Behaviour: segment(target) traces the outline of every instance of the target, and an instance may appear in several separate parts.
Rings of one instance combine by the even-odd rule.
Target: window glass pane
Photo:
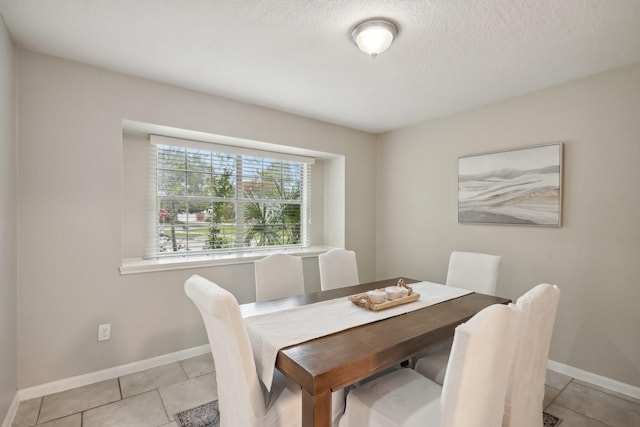
[[[213,170],[215,174],[219,175],[227,171],[231,172],[231,175],[235,177],[236,171],[236,156],[222,153],[212,153],[212,164]]]
[[[184,238],[184,233],[181,232],[182,227],[186,225],[187,202],[175,199],[160,199],[159,202],[158,228],[159,238],[159,252],[172,252],[186,250],[187,244]]]
[[[283,179],[282,183],[283,189],[283,199],[288,200],[296,200],[300,201],[301,197],[303,170],[302,164],[291,162],[286,162],[283,166]]]
[[[185,148],[175,147],[158,146],[158,156],[157,154],[158,167],[159,169],[182,170],[184,171],[186,169],[186,165]]]
[[[282,175],[282,164],[280,161],[264,160],[262,174],[263,188],[263,199],[279,200],[281,197]]]
[[[242,180],[243,198],[262,198],[262,159],[254,157],[243,156],[242,161]]]
[[[187,162],[189,171],[211,172],[211,153],[204,151],[192,149],[187,149]]]
[[[195,222],[201,222],[205,221],[205,217],[207,216],[210,205],[210,200],[207,198],[188,198],[188,208],[189,214],[186,218],[186,222],[190,223]]]
[[[212,249],[235,248],[236,246],[237,228],[236,219],[235,204],[231,202],[215,202],[210,204],[208,212],[208,232],[206,244],[204,249],[208,250]]]
[[[301,244],[301,204],[285,204],[282,209],[283,211],[284,226],[283,233],[283,244]]]
[[[161,196],[182,196],[186,194],[187,186],[185,149],[177,147],[171,147],[159,146],[157,155],[158,169],[158,194]]]
[[[159,196],[182,196],[186,195],[186,172],[170,170],[158,170],[157,188]]]
[[[213,170],[214,174],[210,179],[211,184],[208,195],[216,198],[235,199],[236,195],[236,161],[235,156],[232,156],[216,154],[213,160]]]
[[[301,204],[272,203],[255,201],[246,203],[244,209],[244,216],[245,222],[243,232],[245,239],[244,244],[248,247],[283,245],[293,245],[301,243],[300,236],[300,230]]]
[[[208,232],[208,228],[206,224],[199,224],[192,223],[182,227],[182,229],[178,231],[179,236],[183,236],[186,247],[186,251],[202,251],[205,245],[207,238]]]
[[[211,194],[211,189],[213,182],[212,175],[209,173],[191,172],[187,172],[187,178],[188,182],[187,193],[190,196],[207,196]]]

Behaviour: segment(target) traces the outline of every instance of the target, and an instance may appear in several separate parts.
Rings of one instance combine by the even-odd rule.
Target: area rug
[[[175,414],[175,420],[180,427],[219,427],[220,423],[220,414],[219,412],[218,401],[216,400]]]
[[[543,426],[546,427],[554,427],[559,426],[562,421],[563,420],[555,416],[545,412],[543,412]]]
[[[216,400],[175,414],[175,420],[180,427],[219,427],[220,419],[220,415],[218,405],[218,401]],[[555,427],[559,426],[562,420],[556,416],[543,412],[543,419],[544,422],[543,427]]]

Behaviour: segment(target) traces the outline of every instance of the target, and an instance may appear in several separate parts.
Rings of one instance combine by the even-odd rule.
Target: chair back
[[[547,363],[553,327],[560,295],[560,289],[554,285],[542,284],[531,289],[517,300],[516,305],[523,313],[523,320],[517,341],[515,359],[513,366],[505,404],[503,427],[540,427],[543,423],[542,415],[543,411],[544,387]]]
[[[359,284],[358,270],[356,256],[355,252],[340,248],[335,248],[318,256],[321,289],[326,290]]]
[[[451,253],[449,262],[446,285],[467,289],[476,292],[491,295],[495,295],[495,293],[501,260],[501,256],[477,253],[455,251]]]
[[[465,323],[456,328],[452,349],[443,385],[441,400],[441,427],[500,427],[502,420],[502,415],[509,377],[515,349],[515,340],[520,318],[517,308],[504,305],[492,305],[482,310]]]
[[[195,304],[203,318],[216,368],[217,389],[221,421],[221,425],[234,426],[243,426],[254,425],[255,420],[265,415],[265,398],[257,374],[249,338],[246,331],[237,301],[232,294],[213,283],[197,275],[193,275],[184,283],[185,293]]]
[[[284,254],[273,254],[255,262],[256,299],[258,302],[304,294],[305,293],[303,267],[301,258]]]

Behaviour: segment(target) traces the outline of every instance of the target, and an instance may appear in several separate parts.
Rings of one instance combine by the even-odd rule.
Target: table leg
[[[302,427],[331,427],[332,421],[331,395],[331,390],[327,390],[316,395],[309,394],[306,390],[302,389]]]

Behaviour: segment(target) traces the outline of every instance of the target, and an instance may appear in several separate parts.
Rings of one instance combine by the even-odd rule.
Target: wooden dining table
[[[456,327],[489,305],[509,303],[509,299],[476,293],[466,295],[390,318],[363,325],[280,349],[276,358],[276,368],[302,387],[302,427],[330,427],[332,423],[331,393],[407,360],[429,347],[452,336]],[[395,278],[270,301],[244,304],[240,308],[244,317],[255,315],[267,311],[276,311],[343,297],[396,284],[399,278]],[[405,278],[406,283],[415,283],[418,281]]]

